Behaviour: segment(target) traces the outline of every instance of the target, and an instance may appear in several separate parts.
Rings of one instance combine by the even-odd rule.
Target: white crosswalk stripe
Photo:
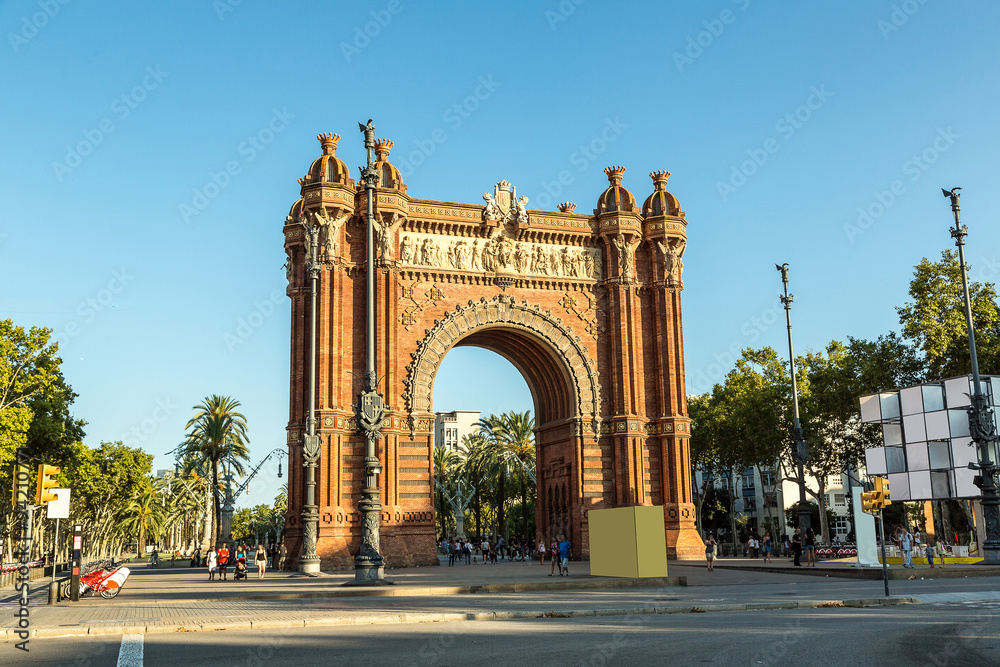
[[[122,636],[122,640],[118,659],[117,663],[117,667],[143,667],[143,646],[144,634],[127,634]]]

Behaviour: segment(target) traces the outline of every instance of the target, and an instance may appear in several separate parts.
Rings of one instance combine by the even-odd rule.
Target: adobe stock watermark
[[[920,8],[926,4],[929,0],[905,0],[898,4],[892,4],[891,11],[888,20],[879,18],[876,25],[886,42],[891,34],[901,29]]]
[[[241,141],[236,148],[237,156],[230,160],[219,171],[209,171],[207,179],[202,186],[193,188],[191,200],[179,204],[179,213],[185,223],[189,223],[193,217],[200,215],[231,183],[233,177],[239,175],[245,166],[253,162],[276,138],[296,116],[288,112],[287,107],[280,109],[273,109],[271,117],[264,126]]]
[[[212,6],[216,14],[220,21],[224,21],[227,14],[232,12],[243,3],[243,0],[213,0]]]
[[[706,49],[710,48],[726,29],[726,27],[735,23],[739,15],[731,9],[727,8],[722,10],[716,18],[706,20],[701,23],[705,29],[692,36],[688,36],[683,53],[675,50],[672,54],[672,59],[679,72],[683,73],[685,67],[689,66],[704,53]],[[751,4],[751,0],[731,0],[741,12],[745,12]]]
[[[578,149],[571,154],[569,160],[570,164],[576,167],[576,173],[582,173],[607,150],[608,146],[619,138],[629,126],[621,121],[618,115],[614,119],[606,118],[603,126],[589,142],[580,145]],[[545,190],[536,197],[536,208],[549,210],[552,205],[558,201],[564,189],[575,182],[575,176],[570,170],[564,169],[559,172],[553,181],[541,181],[540,189]]]
[[[277,306],[284,302],[286,294],[281,290],[275,289],[270,294],[268,299],[261,301],[254,301],[252,310],[247,316],[238,318],[234,333],[223,333],[223,339],[230,352],[234,352],[237,348],[246,342],[253,334],[258,329],[274,314]]]
[[[163,423],[178,410],[179,406],[173,403],[169,397],[165,399],[156,399],[154,408],[148,417],[144,418],[130,429],[124,441],[125,445],[133,448],[137,448],[156,432]]]
[[[561,0],[554,10],[550,9],[546,10],[544,15],[549,24],[551,29],[555,31],[560,23],[565,22],[575,12],[578,7],[586,2],[586,0]]]
[[[782,320],[782,305],[780,299],[776,299],[774,303],[748,319],[741,325],[739,330],[741,337],[731,342],[723,353],[713,353],[713,362],[693,373],[687,373],[690,379],[689,394],[700,394],[711,391],[714,385],[721,382],[741,357],[743,350],[749,348],[767,331],[776,323]]]
[[[112,277],[103,288],[99,289],[95,294],[79,302],[75,310],[78,317],[66,323],[59,332],[54,332],[51,337],[63,350],[70,341],[82,332],[84,325],[91,323],[102,313],[113,306],[116,295],[121,294],[135,278],[124,268],[112,270]]]
[[[8,40],[15,54],[30,42],[60,11],[63,6],[69,4],[72,0],[39,0],[37,4],[39,11],[33,12],[30,16],[26,15],[21,18],[21,25],[17,32],[8,32]]]
[[[503,83],[494,80],[492,73],[485,76],[478,76],[478,84],[471,94],[446,109],[442,115],[442,119],[452,131],[457,130],[480,106],[484,102],[490,98]],[[441,126],[431,131],[426,138],[417,139],[414,143],[416,148],[405,155],[398,157],[395,163],[402,175],[408,177],[434,153],[439,145],[443,144],[449,137],[448,132]]]
[[[352,59],[370,45],[373,39],[377,38],[381,33],[392,21],[393,17],[401,13],[403,9],[402,3],[398,0],[389,0],[384,9],[370,11],[373,20],[367,22],[363,26],[355,26],[352,41],[349,43],[341,40],[339,47],[348,64]]]
[[[153,91],[157,89],[169,73],[165,72],[158,65],[145,67],[146,73],[138,84],[115,98],[110,105],[110,112],[114,115],[102,119],[92,128],[86,128],[81,131],[84,138],[71,145],[66,145],[66,152],[62,161],[52,161],[52,169],[59,183],[82,164],[84,159],[91,154],[117,127],[115,118],[119,122],[124,121],[149,95]]]
[[[849,243],[853,244],[856,238],[864,234],[908,191],[906,182],[902,178],[893,180],[884,190],[877,189],[873,193],[872,201],[857,209],[858,216],[855,222],[844,224],[843,229]],[[929,146],[918,154],[914,154],[901,165],[902,175],[911,183],[915,183],[937,162],[941,155],[949,150],[961,136],[949,128],[938,128],[936,136]]]
[[[747,150],[748,159],[736,165],[731,165],[730,177],[725,181],[717,181],[716,186],[723,203],[745,185],[772,156],[780,150],[781,143],[777,137],[772,136],[763,141],[761,146]],[[773,130],[786,142],[794,136],[834,94],[823,85],[810,87],[810,93],[805,102],[776,121]]]

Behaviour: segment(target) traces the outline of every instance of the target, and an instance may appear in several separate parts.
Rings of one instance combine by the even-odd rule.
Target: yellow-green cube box
[[[591,576],[640,577],[667,577],[667,563],[663,506],[634,506],[588,511],[589,527],[590,571]]]

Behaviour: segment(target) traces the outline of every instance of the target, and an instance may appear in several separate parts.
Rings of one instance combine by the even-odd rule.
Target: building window
[[[846,505],[845,494],[839,493],[834,493],[834,506],[843,507]]]
[[[837,535],[841,535],[846,536],[850,530],[848,518],[845,516],[839,516],[835,518],[834,527],[834,531]]]

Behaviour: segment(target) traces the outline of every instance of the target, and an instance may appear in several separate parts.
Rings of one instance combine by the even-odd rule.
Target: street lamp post
[[[808,446],[804,438],[800,420],[797,390],[796,370],[793,349],[790,311],[793,298],[788,289],[788,264],[776,265],[777,270],[781,273],[784,290],[784,294],[780,298],[786,312],[791,381],[793,397],[792,458],[796,465],[799,490],[798,513],[798,523],[804,535],[810,526],[810,519],[809,508],[806,497],[804,465],[808,457]]]
[[[306,234],[305,239],[308,244],[306,266],[311,281],[310,316],[309,402],[307,418],[307,432],[302,441],[303,463],[305,475],[305,497],[301,517],[303,532],[302,550],[299,561],[299,571],[310,576],[318,576],[320,572],[320,559],[316,551],[317,545],[319,513],[315,495],[316,481],[316,472],[320,451],[320,438],[316,435],[315,412],[317,334],[317,297],[320,266],[318,259],[318,241],[319,227],[303,219]]]
[[[374,294],[374,198],[379,176],[373,157],[375,142],[374,129],[371,118],[366,125],[358,124],[364,136],[364,144],[367,151],[367,165],[360,169],[366,195],[366,228],[367,232],[366,281],[366,371],[355,408],[359,429],[366,440],[362,497],[358,505],[362,517],[360,550],[355,559],[355,584],[373,584],[386,583],[384,576],[383,558],[380,553],[379,536],[381,505],[377,477],[381,470],[376,448],[377,441],[380,437],[385,408],[382,395],[376,390],[377,380],[375,371]]]
[[[982,389],[979,371],[966,263],[964,257],[964,247],[968,229],[960,223],[960,188],[956,187],[950,191],[942,189],[944,196],[950,198],[956,226],[950,231],[958,249],[974,389],[972,404],[968,409],[970,424],[970,434],[977,447],[981,480],[982,506],[986,536],[983,546],[984,564],[1000,565],[1000,501],[997,490],[997,463],[995,459],[995,449],[997,438],[996,427],[993,417],[993,410],[987,403],[987,398]]]

